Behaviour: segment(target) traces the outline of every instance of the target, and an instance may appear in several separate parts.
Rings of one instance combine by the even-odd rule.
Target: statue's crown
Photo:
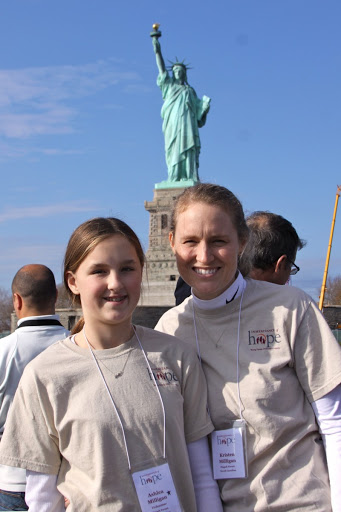
[[[173,61],[175,62],[169,60],[170,64],[171,65],[167,68],[172,71],[175,66],[180,66],[187,71],[188,69],[192,69],[189,65],[185,63],[185,58],[183,61],[179,61],[177,57],[176,56],[176,61]]]

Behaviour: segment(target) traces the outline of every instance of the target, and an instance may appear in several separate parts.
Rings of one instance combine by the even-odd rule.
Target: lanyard
[[[88,345],[90,351],[101,377],[119,421],[123,436],[124,444],[126,452],[128,462],[129,470],[131,470],[131,465],[127,443],[124,429],[123,424],[118,411],[112,395],[110,391],[102,371],[100,367],[97,359],[86,336],[85,329],[84,325],[83,330],[84,337]],[[153,376],[153,380],[161,403],[163,414],[163,458],[166,459],[166,419],[165,410],[162,398],[153,372],[151,368],[146,354],[136,331],[135,326],[132,326],[136,337],[147,364],[149,370],[151,375]]]
[[[240,391],[239,372],[239,358],[240,336],[240,331],[241,315],[242,305],[245,288],[245,286],[242,291],[241,296],[239,308],[238,320],[237,337],[237,366],[236,368],[237,386],[238,403],[239,409],[239,416],[242,420],[241,401]],[[192,303],[193,322],[194,326],[195,336],[198,356],[200,361],[202,367],[202,360],[201,356],[198,336],[195,316],[195,312],[194,303]]]

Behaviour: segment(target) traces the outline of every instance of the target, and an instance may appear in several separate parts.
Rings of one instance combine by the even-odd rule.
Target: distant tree
[[[326,287],[324,304],[333,305],[341,305],[341,275],[336,276],[328,278]]]
[[[71,308],[72,306],[71,300],[68,295],[66,291],[63,283],[57,284],[58,296],[56,304],[56,308]]]
[[[0,287],[0,332],[10,330],[11,326],[11,314],[13,311],[13,306],[12,297],[11,293],[4,288]]]

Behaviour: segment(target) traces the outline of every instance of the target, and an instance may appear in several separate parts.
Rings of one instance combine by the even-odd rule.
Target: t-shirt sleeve
[[[195,441],[207,435],[215,429],[209,417],[207,409],[207,387],[205,377],[199,361],[194,351],[188,349],[188,356],[189,360],[185,366],[184,371],[183,388],[182,390],[184,402],[184,420],[185,438],[187,444]]]
[[[172,310],[169,310],[161,316],[154,329],[157,331],[172,335],[175,335],[175,331],[177,326],[178,326],[178,322],[174,321],[174,315]]]
[[[60,466],[61,458],[58,446],[58,435],[53,423],[53,409],[48,396],[46,388],[36,377],[29,364],[25,370],[14,398],[6,423],[5,431],[0,444],[0,463],[6,465],[27,469],[38,472],[50,474],[57,474]]]
[[[297,330],[294,348],[294,357],[296,372],[300,382],[310,402],[316,401],[334,389],[341,381],[341,348],[335,338],[323,316],[315,304],[311,302],[308,307]]]
[[[153,328],[157,331],[170,334],[169,333],[165,328],[164,323],[164,314],[158,321],[155,327]]]

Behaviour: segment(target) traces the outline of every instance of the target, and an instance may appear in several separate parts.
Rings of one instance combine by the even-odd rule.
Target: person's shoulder
[[[13,331],[13,332],[2,338],[1,339],[0,343],[0,347],[4,345],[12,342],[16,337],[15,331]]]
[[[69,330],[64,327],[64,325],[60,324],[62,325],[50,326],[55,328],[56,332],[64,332],[65,334],[65,336],[69,336],[70,332]]]
[[[185,323],[187,318],[191,320],[193,314],[192,295],[184,300],[181,304],[170,309],[163,314],[155,327],[156,330],[166,332],[172,332],[178,326],[180,317],[181,317],[181,322]]]
[[[50,326],[41,326],[37,327],[33,334],[34,334],[34,337],[48,340],[49,339],[55,341],[59,341],[64,339],[70,335],[70,333],[64,326],[60,325],[52,325]],[[32,337],[32,332],[29,331],[26,333],[23,327],[23,334],[25,334],[29,337]],[[26,329],[30,329],[29,327]]]
[[[63,326],[56,326],[56,329],[53,330],[53,336],[56,341],[61,341],[69,337],[70,335],[70,331],[69,331]]]
[[[167,311],[163,314],[161,318],[168,318],[175,317],[179,316],[179,315],[187,312],[192,311],[192,296],[190,295],[182,301],[179,305],[172,307]]]
[[[0,357],[1,357],[9,351],[13,349],[16,341],[16,335],[15,331],[10,334],[0,339]]]
[[[163,343],[168,344],[172,343],[176,345],[177,344],[183,344],[183,342],[174,336],[160,331],[142,326],[136,326],[137,333],[140,339],[146,341],[150,340],[152,342]]]
[[[145,342],[148,346],[148,348],[156,347],[159,351],[168,350],[175,352],[190,354],[195,353],[194,349],[187,344],[182,340],[173,335],[169,334],[156,330],[141,326],[136,326],[137,330],[137,333],[141,340],[142,346]]]
[[[265,300],[266,298],[270,298],[274,304],[283,303],[287,301],[292,302],[299,302],[307,305],[314,302],[311,296],[310,296],[305,292],[303,290],[290,285],[280,285],[272,283],[266,281],[256,280],[250,278],[246,278],[246,290],[248,295],[259,300]]]
[[[70,358],[70,351],[65,351],[66,343],[70,338],[66,338],[64,339],[56,340],[49,346],[37,355],[26,367],[32,372],[43,370],[47,368],[52,369],[55,365],[59,365],[65,357]]]

